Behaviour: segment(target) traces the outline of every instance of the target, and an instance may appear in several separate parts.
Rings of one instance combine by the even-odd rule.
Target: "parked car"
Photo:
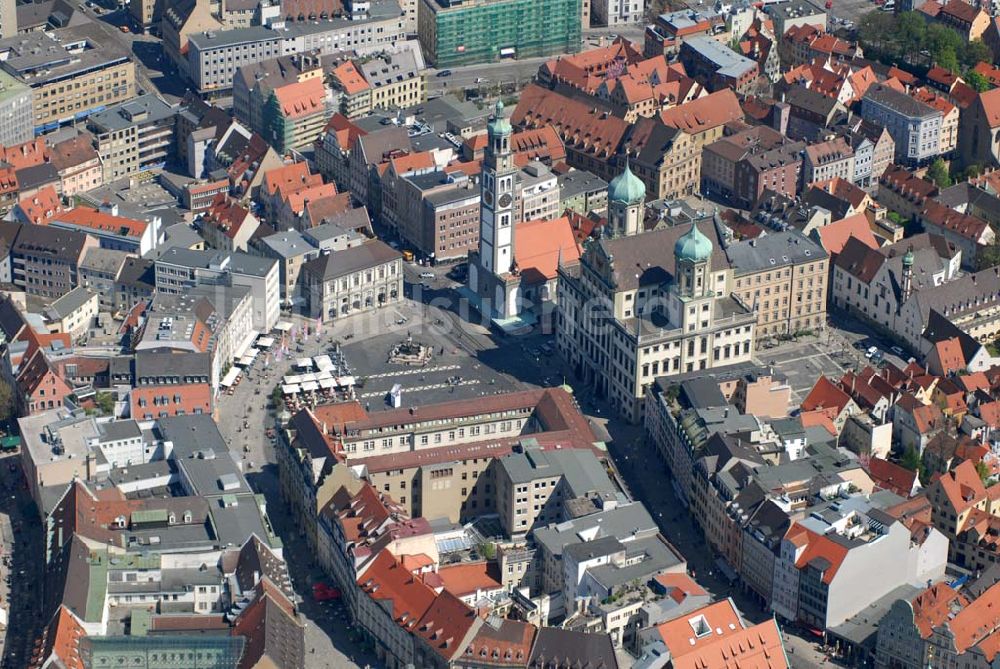
[[[436,77],[446,77],[451,76],[452,72],[451,70],[446,69],[437,73]]]
[[[421,272],[418,276],[422,279],[431,279],[435,278],[435,274],[431,272]]]
[[[904,350],[899,346],[893,346],[889,349],[898,356],[903,356],[904,354]]]
[[[870,346],[866,352],[866,358],[870,359],[874,357],[879,354],[879,349],[875,346]]]

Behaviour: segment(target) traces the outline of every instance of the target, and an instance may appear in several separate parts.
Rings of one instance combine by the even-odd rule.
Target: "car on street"
[[[447,69],[446,69],[437,73],[436,77],[447,77],[452,75],[452,71]]]
[[[435,274],[431,272],[421,272],[418,276],[422,279],[431,279],[435,278]]]
[[[879,354],[879,349],[875,346],[870,346],[866,351],[866,358],[870,359],[874,357]]]

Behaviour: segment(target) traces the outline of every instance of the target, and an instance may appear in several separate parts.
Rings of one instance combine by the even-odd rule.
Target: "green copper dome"
[[[906,252],[903,258],[902,262],[904,266],[913,266],[915,258],[913,253],[911,249]]]
[[[510,122],[503,114],[504,106],[502,101],[498,100],[495,106],[494,118],[489,123],[489,131],[491,135],[508,134],[512,133],[512,127]]]
[[[708,261],[712,254],[713,248],[712,242],[698,229],[697,225],[692,225],[691,229],[677,240],[674,250],[676,261],[685,260],[696,263]]]
[[[623,172],[614,178],[609,184],[608,193],[609,200],[627,204],[638,204],[644,201],[646,192],[644,183],[631,172],[627,159]]]

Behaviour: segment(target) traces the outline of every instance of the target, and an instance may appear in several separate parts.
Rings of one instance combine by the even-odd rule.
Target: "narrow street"
[[[14,543],[5,552],[0,571],[4,581],[0,585],[0,594],[8,611],[8,625],[2,634],[2,661],[0,665],[4,669],[23,669],[29,659],[34,640],[45,623],[40,616],[43,600],[44,537],[43,528],[34,505],[28,493],[20,466],[18,453],[0,457],[0,524],[9,524]]]

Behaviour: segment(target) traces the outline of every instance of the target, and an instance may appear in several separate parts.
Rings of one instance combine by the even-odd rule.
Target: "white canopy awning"
[[[280,332],[287,332],[291,330],[293,326],[292,322],[284,321],[280,321],[276,324],[274,329]]]
[[[287,384],[296,384],[300,383],[302,379],[297,375],[290,374],[283,377],[283,381]]]
[[[314,376],[315,380],[319,381],[325,379],[329,379],[334,378],[332,374],[329,370],[325,370],[315,373]]]
[[[301,388],[303,392],[315,391],[319,389],[319,385],[314,381],[308,381],[301,384]]]
[[[286,384],[282,386],[282,390],[284,394],[288,395],[297,394],[300,390],[300,386],[296,384]]]
[[[240,369],[236,367],[231,367],[228,371],[225,376],[221,381],[220,385],[227,388],[231,386],[239,377],[241,373]]]
[[[320,371],[329,370],[335,366],[328,355],[320,355],[314,357],[313,360],[316,368]]]
[[[331,378],[323,378],[318,381],[319,386],[324,389],[330,389],[336,387],[335,381]]]
[[[300,374],[300,382],[306,382],[315,381],[317,378],[315,374],[310,372],[311,373]]]
[[[246,355],[239,360],[239,364],[243,365],[245,367],[252,365],[254,361],[254,356]]]
[[[349,387],[355,385],[355,377],[351,376],[342,376],[340,377],[336,377],[335,381],[336,381],[338,387]]]
[[[234,350],[234,359],[242,358],[252,346],[254,342],[260,334],[257,330],[250,330],[244,336]],[[256,352],[256,348],[252,350]]]
[[[308,370],[312,368],[312,359],[307,357],[305,358],[301,358],[297,359],[296,363],[296,367],[302,369]]]
[[[256,345],[259,348],[267,349],[274,345],[275,341],[274,337],[266,336],[262,336],[257,340]]]

